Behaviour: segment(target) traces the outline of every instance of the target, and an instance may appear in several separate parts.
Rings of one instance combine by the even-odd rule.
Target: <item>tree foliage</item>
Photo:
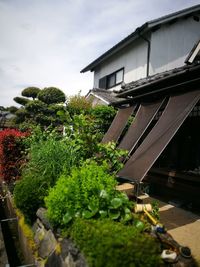
[[[40,91],[41,90],[37,87],[28,87],[26,88],[21,92],[22,96],[28,97],[32,97],[33,99],[34,100],[37,96]]]
[[[31,101],[27,103],[25,109],[26,107],[27,112],[28,112],[33,115],[35,115],[37,113],[42,112],[47,109],[47,105],[43,102],[39,100],[34,100],[36,101]]]
[[[20,97],[15,97],[13,100],[17,103],[23,106],[25,106],[30,100],[26,98]]]
[[[15,123],[20,126],[20,128],[26,129],[33,126],[38,124],[44,127],[48,127],[50,125],[57,126],[61,124],[61,121],[59,115],[57,115],[58,111],[64,110],[64,106],[59,104],[65,101],[65,95],[60,89],[53,87],[46,88],[42,90],[36,87],[28,87],[23,90],[21,94],[27,98],[23,97],[14,97],[14,101],[23,106],[15,112],[16,116]],[[34,99],[27,99],[31,97]]]
[[[6,109],[11,113],[14,114],[18,111],[18,108],[14,106],[11,106]]]
[[[108,129],[116,114],[116,110],[111,106],[102,105],[98,105],[91,109],[91,115],[96,119],[97,125],[99,128],[101,132],[105,133]]]
[[[47,87],[40,91],[38,95],[38,99],[47,104],[64,103],[66,99],[65,94],[59,89],[55,87]]]

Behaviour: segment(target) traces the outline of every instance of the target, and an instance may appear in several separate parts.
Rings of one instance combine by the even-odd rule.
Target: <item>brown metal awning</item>
[[[113,141],[117,142],[125,127],[131,114],[132,114],[136,106],[132,106],[130,107],[119,109],[112,123],[107,132],[104,136],[101,142],[103,143],[107,143],[111,141]]]
[[[126,134],[120,143],[118,147],[118,148],[128,150],[130,154],[131,152],[135,147],[140,138],[143,134],[153,119],[163,102],[163,100],[161,100],[155,103],[142,103],[139,108],[133,121]]]
[[[144,177],[147,173],[156,160],[165,148],[177,131],[189,114],[193,108],[200,98],[200,90],[194,91],[180,95],[170,97],[169,101],[159,120],[144,140],[143,142],[127,162],[122,170],[118,174],[119,177],[127,178],[132,180],[136,182],[140,182]]]

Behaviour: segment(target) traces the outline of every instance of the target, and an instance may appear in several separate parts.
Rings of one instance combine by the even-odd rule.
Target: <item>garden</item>
[[[41,266],[85,266],[94,267],[106,266],[110,267],[127,266],[164,266],[161,256],[163,245],[152,230],[152,225],[148,217],[143,213],[138,214],[134,213],[135,202],[124,193],[116,189],[118,184],[116,173],[124,166],[120,159],[127,156],[127,152],[117,149],[115,142],[102,145],[101,141],[116,113],[113,107],[103,106],[94,107],[79,95],[70,99],[67,106],[63,108],[53,103],[54,107],[46,109],[43,104],[34,101],[26,103],[23,111],[26,116],[21,116],[22,112],[18,112],[18,129],[8,129],[0,131],[0,170],[1,180],[7,187],[7,194],[11,195],[14,208],[28,241],[28,245]],[[44,237],[40,232],[35,238],[37,230],[35,228],[38,211],[44,210],[44,216],[56,238],[56,244],[51,254],[43,257],[38,253],[39,247],[37,240],[41,241]],[[62,247],[60,243],[68,239],[84,258],[77,265],[73,263],[66,265],[49,265],[49,258],[53,253],[57,255],[62,254]],[[156,205],[151,214],[158,220],[159,216]],[[43,120],[38,120],[43,116]],[[45,101],[41,96],[41,100]]]

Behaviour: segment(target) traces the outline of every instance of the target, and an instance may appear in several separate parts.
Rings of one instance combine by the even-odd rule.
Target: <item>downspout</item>
[[[141,38],[145,41],[147,42],[147,64],[146,73],[146,77],[150,76],[149,75],[150,58],[151,43],[150,40],[143,36],[139,30],[138,29],[138,34],[140,38]]]

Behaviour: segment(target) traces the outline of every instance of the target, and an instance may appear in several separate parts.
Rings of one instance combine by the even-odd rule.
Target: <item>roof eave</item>
[[[98,58],[83,69],[79,72],[83,73],[89,71],[93,71],[96,66],[97,66],[111,56],[128,45],[132,42],[139,38],[141,33],[143,34],[150,29],[148,23],[146,23],[139,27],[132,33],[125,38],[114,46],[99,57]]]
[[[106,103],[106,104],[110,104],[111,103],[107,100],[106,100],[102,97],[92,92],[90,94],[102,101]]]
[[[135,89],[131,89],[124,92],[120,94],[118,94],[118,97],[127,97],[126,101],[127,105],[129,103],[134,102],[140,100],[144,100],[145,97],[154,96],[159,97],[161,93],[161,95],[174,92],[174,93],[178,90],[179,92],[190,89],[191,85],[194,89],[199,89],[200,83],[199,73],[200,69],[200,64],[197,64],[188,69],[178,72],[180,73],[175,73],[171,75],[140,86]],[[120,101],[118,102],[113,102],[112,105],[116,106],[120,106],[120,104],[124,104],[126,102],[125,101]],[[186,75],[187,75],[187,80],[185,76],[185,79],[183,79],[184,75]],[[170,84],[166,81],[170,81],[171,80]]]
[[[173,13],[145,23],[140,27],[139,27],[132,33],[118,43],[95,60],[87,66],[80,71],[82,73],[89,71],[93,71],[95,67],[96,67],[101,63],[114,54],[129,44],[133,41],[140,37],[140,35],[145,33],[158,26],[169,22],[183,17],[184,19],[184,16],[188,16],[192,14],[200,11],[200,5],[196,5],[186,9]]]

